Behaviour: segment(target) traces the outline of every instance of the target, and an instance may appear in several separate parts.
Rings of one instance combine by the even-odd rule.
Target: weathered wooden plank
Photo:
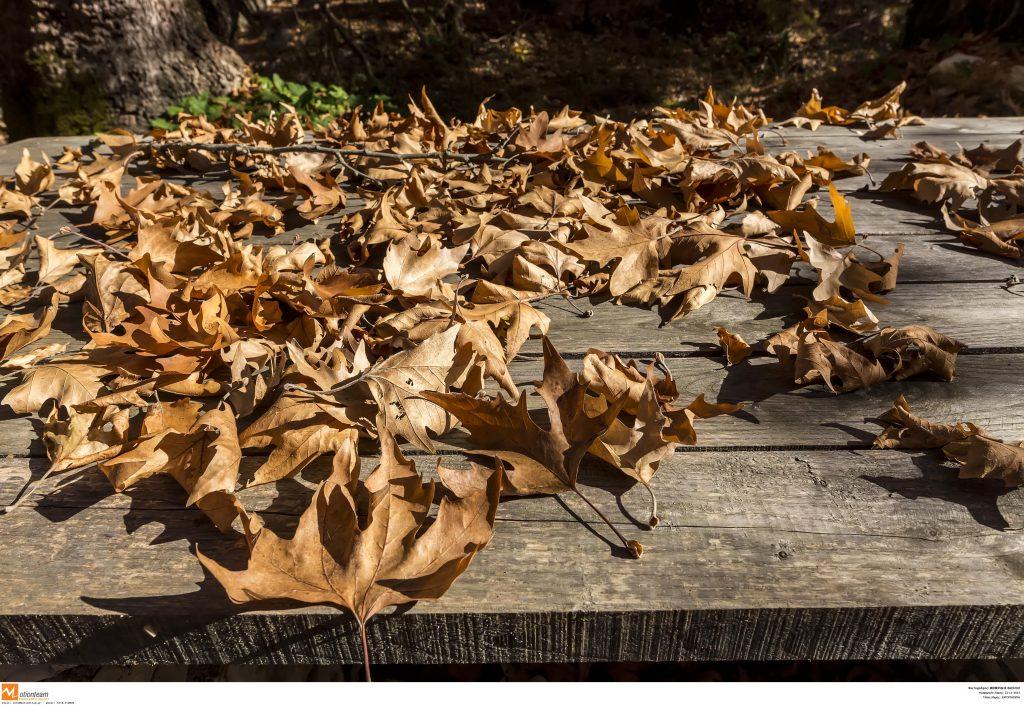
[[[653,485],[659,497],[658,513],[663,526],[698,528],[744,527],[753,531],[770,530],[802,534],[890,534],[908,539],[933,540],[969,539],[979,535],[979,530],[1016,531],[1024,529],[1024,493],[1007,490],[998,482],[956,479],[956,470],[936,451],[729,451],[677,453],[664,461]],[[42,479],[18,511],[88,509],[128,512],[182,510],[186,495],[176,483],[165,477],[150,478],[126,493],[117,494],[99,470],[84,470]],[[648,493],[615,469],[588,456],[579,477],[588,497],[619,525],[645,528],[650,509]],[[297,516],[308,504],[313,489],[330,471],[330,459],[324,456],[290,481],[241,490],[240,496],[247,508],[280,517]],[[565,521],[573,519],[562,502],[547,496],[503,503],[498,517],[503,521]],[[48,464],[42,459],[8,458],[0,462],[0,506],[10,505],[32,478],[41,474]],[[411,456],[424,478],[436,478],[436,463],[455,469],[467,468],[469,460],[458,455],[418,456]],[[361,449],[364,475],[378,464],[376,442],[366,441]],[[241,478],[250,477],[264,459],[246,456],[242,463]],[[563,499],[579,516],[591,517],[585,506],[571,494]]]
[[[546,299],[537,305],[552,319],[549,336],[561,352],[575,352],[595,347],[611,351],[684,353],[719,349],[715,327],[720,326],[740,335],[751,344],[765,339],[798,319],[799,313],[811,296],[811,287],[792,286],[747,301],[740,292],[726,292],[710,304],[661,328],[657,311],[605,303],[591,308],[581,301],[583,309],[593,311],[591,318],[582,318],[563,301],[557,298]],[[1024,321],[1024,297],[993,283],[949,283],[901,285],[885,296],[892,302],[887,306],[869,305],[883,326],[928,325],[975,348],[1016,348],[1024,344],[1020,331]]]
[[[870,421],[883,413],[902,392],[919,415],[936,420],[970,420],[1007,440],[1024,439],[1024,354],[995,354],[960,357],[957,378],[950,383],[925,376],[900,382],[889,382],[864,390],[836,396],[820,385],[797,389],[773,358],[750,359],[739,365],[725,368],[723,359],[685,358],[666,361],[681,391],[683,402],[704,392],[710,400],[746,403],[745,410],[735,415],[704,420],[698,425],[698,443],[705,447],[771,447],[784,446],[867,447],[881,427]],[[518,380],[539,379],[543,370],[539,360],[532,363],[525,361],[515,364],[512,376]]]
[[[790,447],[867,448],[880,427],[870,421],[889,408],[899,393],[906,395],[916,412],[929,419],[945,421],[973,421],[1004,441],[1024,439],[1024,354],[963,355],[958,362],[958,377],[951,383],[925,376],[901,382],[890,382],[848,394],[834,395],[820,385],[798,389],[771,358],[756,358],[727,369],[723,360],[708,358],[671,358],[666,361],[678,383],[683,404],[703,392],[712,400],[746,403],[746,408],[737,415],[704,420],[698,425],[698,447],[765,448]],[[0,455],[44,456],[38,420],[13,416],[4,408],[0,421]],[[510,366],[513,378],[521,381],[541,379],[542,371],[540,359],[523,357]],[[455,447],[467,446],[458,430],[444,439]],[[538,408],[540,401],[531,396],[530,405]],[[580,360],[569,361],[578,370]]]
[[[854,215],[861,232],[912,234],[892,306],[876,309],[884,324],[928,323],[987,354],[962,356],[957,381],[946,383],[925,378],[836,397],[818,388],[799,389],[766,357],[725,369],[710,348],[713,325],[723,325],[753,341],[779,329],[803,288],[796,284],[760,302],[726,296],[675,325],[658,330],[654,313],[600,305],[591,319],[577,319],[546,302],[554,338],[578,369],[580,353],[591,345],[640,355],[662,349],[686,399],[703,391],[722,400],[751,402],[743,414],[702,422],[699,447],[672,455],[656,478],[662,525],[651,533],[640,528],[647,515],[647,496],[602,464],[588,461],[582,476],[586,492],[617,524],[649,547],[643,561],[620,559],[607,541],[607,532],[574,497],[508,501],[500,508],[495,540],[443,601],[373,621],[369,635],[375,661],[383,662],[646,660],[737,658],[959,658],[1024,656],[1024,540],[1020,494],[986,482],[957,481],[934,454],[835,449],[866,448],[879,427],[871,422],[902,391],[920,414],[939,420],[970,419],[1009,440],[1024,437],[1024,354],[1007,352],[1020,344],[1021,302],[997,284],[1018,269],[1012,263],[963,252],[937,231],[934,209],[900,205],[898,197],[853,193]],[[0,663],[208,662],[305,663],[358,661],[359,651],[350,620],[324,608],[238,613],[189,553],[197,542],[216,556],[237,553],[236,540],[218,535],[196,511],[180,508],[181,491],[169,481],[153,478],[126,495],[114,495],[95,469],[48,480],[25,506],[0,520],[5,555],[0,577]],[[325,467],[322,462],[296,481],[244,492],[244,500],[272,524],[291,524]],[[904,132],[907,146],[933,131],[941,147],[954,135],[972,147],[976,136],[1003,145],[1024,125],[1019,121],[940,121]],[[0,505],[7,505],[47,463],[39,457],[0,461]],[[39,455],[42,451],[29,421],[0,418],[0,454]],[[516,380],[540,377],[536,342],[512,366]],[[825,128],[805,143],[845,144],[855,138],[843,129]],[[879,164],[905,145],[866,143]],[[56,324],[67,335],[81,331],[71,309]],[[867,242],[888,251],[899,238],[882,235]],[[465,442],[453,436],[440,445],[449,455]],[[418,456],[420,471],[430,475],[434,458]],[[0,167],[17,152],[0,149]],[[446,455],[444,462],[459,466],[460,456]],[[248,456],[245,473],[262,461]],[[329,229],[329,221],[303,230]]]
[[[581,311],[594,311],[589,318],[583,318],[560,297],[550,297],[537,303],[537,307],[551,318],[549,336],[562,353],[581,353],[592,347],[630,353],[663,352],[669,354],[718,354],[716,327],[722,326],[753,344],[766,338],[796,321],[802,308],[810,298],[812,287],[793,285],[747,300],[737,291],[727,291],[710,304],[678,320],[663,326],[657,311],[616,305],[609,302],[592,305],[586,301],[576,302]],[[947,281],[943,283],[901,284],[887,295],[890,305],[870,305],[883,326],[928,325],[976,349],[1016,350],[1024,344],[1019,332],[1024,320],[1024,297],[1002,285],[1002,281],[976,282]],[[76,350],[86,339],[82,331],[80,305],[68,304],[61,310],[50,333],[35,344],[63,343]]]
[[[399,616],[379,616],[368,624],[371,661],[412,664],[648,661],[933,659],[1020,658],[1024,610],[1017,606],[888,607],[817,609],[662,611],[641,613],[596,613],[442,614],[413,612]],[[131,613],[101,617],[34,614],[9,618],[0,629],[0,660],[8,664],[192,664],[235,663],[260,665],[359,663],[362,651],[351,619],[336,613],[243,613],[228,617],[192,613],[167,616],[148,614],[127,604]]]
[[[1007,656],[1022,652],[1024,582],[1019,497],[985,483],[959,482],[927,456],[879,452],[711,453],[672,458],[657,480],[663,491],[662,526],[643,532],[622,517],[616,520],[649,547],[639,562],[614,556],[599,524],[583,525],[569,513],[588,517],[582,504],[566,497],[568,512],[550,498],[503,502],[493,542],[442,601],[379,620],[370,635],[374,660],[382,662],[595,659],[727,658],[948,657]],[[6,557],[0,568],[0,661],[11,662],[138,660],[292,662],[353,661],[358,657],[348,622],[324,608],[238,615],[188,552],[191,544],[222,557],[238,551],[233,539],[219,537],[194,510],[153,509],[156,500],[109,498],[101,483],[90,481],[74,490],[48,494],[36,507],[26,506],[1,519]],[[294,513],[298,506],[279,498],[270,501],[268,520]],[[607,508],[615,501],[600,488],[587,491]],[[606,639],[616,628],[629,638],[612,646]],[[0,476],[24,473],[9,461]]]
[[[900,243],[905,247],[899,269],[899,285],[927,283],[985,281],[990,282],[1003,282],[1012,276],[1021,274],[1023,262],[988,255],[962,244],[955,234],[942,229],[927,234],[907,235],[903,234],[866,236],[858,239],[858,243],[888,256]],[[807,264],[801,263],[794,269],[798,276],[791,283],[815,282],[817,278],[816,272]],[[878,258],[864,248],[858,248],[854,251],[862,261],[871,262]]]

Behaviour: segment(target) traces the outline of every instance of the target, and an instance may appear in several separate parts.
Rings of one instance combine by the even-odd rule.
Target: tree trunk
[[[11,139],[43,134],[80,134],[118,127],[144,131],[149,121],[180,97],[205,91],[222,93],[238,85],[245,73],[245,65],[234,50],[217,39],[208,22],[212,6],[203,5],[210,0],[0,0],[0,20],[6,32],[0,47],[0,105]],[[218,34],[225,35],[224,22],[214,22]]]
[[[905,46],[913,46],[925,39],[935,39],[945,35],[960,36],[967,33],[994,36],[1009,40],[1020,41],[1024,33],[1024,9],[1022,0],[913,0],[907,16],[904,37]]]

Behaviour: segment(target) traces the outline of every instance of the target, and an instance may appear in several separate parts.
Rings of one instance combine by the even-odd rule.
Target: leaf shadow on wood
[[[823,387],[813,386],[800,387],[793,382],[792,373],[774,361],[766,358],[759,358],[753,365],[749,359],[741,363],[725,367],[725,376],[718,391],[717,398],[718,402],[756,404],[776,396],[818,398],[834,398],[835,394]],[[748,410],[732,415],[758,423],[756,416]]]
[[[88,632],[71,648],[53,659],[58,663],[110,662],[130,655],[134,659],[174,659],[166,653],[180,653],[181,645],[198,640],[208,640],[210,630],[224,631],[216,624],[225,619],[251,612],[290,610],[309,605],[287,600],[275,600],[237,606],[230,601],[220,584],[206,572],[196,591],[175,595],[120,598],[100,598],[83,595],[79,599],[92,607],[126,615],[121,618],[105,619],[96,631]],[[356,621],[349,615],[338,610],[334,613],[305,614],[297,612],[289,616],[293,625],[286,635],[266,624],[260,629],[260,616],[252,615],[253,626],[246,630],[247,641],[233,640],[232,651],[246,649],[242,655],[232,654],[232,663],[261,662],[294,646],[304,651],[325,640],[349,641],[353,658],[358,653],[359,636]],[[305,628],[295,628],[294,624],[302,624]],[[237,633],[237,625],[231,631]]]
[[[855,446],[860,447],[866,445],[870,445],[874,440],[877,435],[863,428],[858,427],[838,422],[828,422],[821,424],[823,427],[832,428],[842,431],[850,435],[854,439],[849,442],[849,446]]]
[[[18,483],[13,491],[4,488],[2,505],[0,505],[0,522],[10,506],[19,501],[26,501],[26,493],[33,493],[35,484],[42,479],[50,465],[46,459],[30,458],[27,463],[28,477],[19,478]]]
[[[579,485],[606,492],[612,496],[621,515],[637,528],[645,530],[651,529],[647,519],[640,519],[627,507],[623,499],[632,490],[640,486],[639,482],[618,470],[603,460],[587,457],[583,460],[577,480]],[[600,504],[597,497],[590,497],[592,501]],[[646,501],[648,494],[644,493],[642,497]],[[618,548],[622,547],[614,544]]]
[[[242,605],[232,604],[221,585],[205,570],[197,591],[175,595],[151,595],[123,598],[80,596],[82,602],[97,608],[126,615],[127,619],[105,620],[96,632],[88,632],[72,649],[58,656],[57,662],[85,663],[95,660],[112,660],[129,655],[135,656],[153,650],[161,654],[167,642],[182,643],[205,638],[212,625],[224,618],[248,612],[290,610],[309,605],[289,600],[272,600]],[[153,476],[125,493],[132,498],[124,517],[126,532],[132,534],[151,524],[160,524],[160,532],[149,545],[179,541],[187,542],[187,550],[194,555],[197,549],[231,570],[244,569],[247,558],[243,537],[236,532],[220,533],[199,510],[182,507],[182,489],[168,476]],[[267,630],[266,640],[254,639],[247,645],[251,649],[237,661],[260,661],[290,645],[310,645],[329,638],[350,641],[353,658],[358,654],[358,629],[352,617],[340,611],[336,614],[295,615],[296,622],[306,622],[307,628],[294,631],[291,636],[282,637]],[[252,498],[266,527],[285,538],[290,537],[315,488],[296,480],[288,479],[260,488],[259,496]],[[53,522],[69,519],[82,509],[52,506],[36,509]],[[81,501],[89,491],[98,502],[97,481],[81,481],[91,487],[77,492],[73,501]],[[276,493],[268,504],[264,499],[271,490]]]
[[[914,456],[911,461],[921,472],[921,476],[916,478],[886,476],[862,475],[862,478],[892,493],[896,493],[908,500],[934,499],[962,506],[979,525],[999,531],[1010,529],[1010,524],[1003,515],[998,504],[999,498],[1013,490],[994,480],[965,480],[956,478],[956,469],[942,462],[940,452],[923,452]]]
[[[896,192],[883,192],[875,190],[856,190],[843,194],[852,200],[861,201],[868,201],[887,210],[890,218],[890,223],[909,226],[915,228],[935,228],[941,230],[945,227],[937,205],[921,203],[913,200],[904,193]],[[827,217],[833,217],[830,204],[822,204],[821,211]],[[858,213],[854,204],[853,216],[856,223]]]
[[[24,454],[32,458],[45,458],[46,450],[42,439],[44,424],[43,420],[37,416],[27,416],[15,413],[6,405],[0,405],[0,423],[15,421],[23,422],[27,421],[32,427],[32,434]],[[0,385],[0,399],[4,398],[10,391],[20,383],[19,378]],[[39,478],[46,468],[42,468],[38,473],[33,469],[32,481]],[[49,467],[48,460],[45,467]]]
[[[971,255],[994,262],[998,262],[1002,264],[1008,264],[1020,268],[1024,268],[1024,259],[1018,260],[1014,260],[1006,257],[1002,257],[982,251],[982,250],[964,245],[951,234],[952,239],[950,241],[937,243],[938,247],[944,250],[961,254]]]
[[[126,615],[126,619],[101,620],[98,628],[80,630],[84,635],[73,647],[55,657],[56,662],[80,663],[114,660],[130,655],[134,657],[152,651],[159,654],[166,643],[202,638],[210,626],[225,617],[249,611],[294,608],[296,603],[283,600],[243,606],[233,604],[219,583],[205,572],[197,591],[176,595],[151,595],[123,598],[79,596],[84,603],[97,608]],[[149,545],[185,540],[188,552],[195,554],[197,547],[228,568],[237,570],[245,566],[244,540],[236,533],[222,534],[196,509],[187,509],[167,498],[177,498],[183,492],[171,478],[158,476],[147,479],[125,494],[131,497],[131,506],[123,516],[127,533],[132,534],[151,524],[160,524],[160,532]],[[297,520],[289,514],[295,499],[294,492],[281,492],[263,511],[276,525],[275,530],[282,531],[282,524]],[[102,500],[97,488],[102,484],[84,476],[62,491],[68,494],[61,501],[70,503]],[[344,628],[355,638],[355,626],[341,614],[289,639],[296,641],[315,640],[321,632]],[[81,511],[81,507],[44,506],[35,509],[50,521],[65,521]],[[275,643],[253,644],[253,650],[239,660],[257,660],[275,650]],[[76,490],[78,483],[87,486]]]
[[[639,483],[602,461],[588,456],[582,461],[577,478],[577,484],[582,487],[594,489],[611,494],[622,516],[637,528],[650,529],[648,522],[637,518],[624,504],[622,497]],[[507,496],[501,498],[501,505],[519,501],[529,501],[538,496],[550,496],[573,518],[610,547],[613,555],[617,557],[633,558],[623,547],[601,532],[600,528],[605,526],[596,515],[590,518],[590,510],[582,506],[579,513],[567,503],[566,498],[572,497],[572,493],[567,491],[562,495]],[[445,436],[445,443],[459,448],[471,459],[489,468],[493,460],[486,456],[473,456],[473,446],[467,435],[457,431]],[[530,412],[535,421],[542,423],[546,418],[546,410],[535,410]],[[588,494],[588,498],[603,509],[608,505],[599,497]]]
[[[57,484],[53,489],[38,497],[35,512],[50,521],[55,522],[67,520],[115,494],[113,488],[95,467],[70,471],[57,477]],[[33,459],[29,461],[30,468],[38,464],[44,473],[51,463],[43,459]]]
[[[554,497],[557,503],[565,510],[567,514],[581,525],[589,532],[602,541],[609,547],[610,555],[616,558],[632,559],[636,558],[623,546],[615,542],[606,536],[594,526],[594,524],[607,528],[599,518],[595,516],[589,520],[585,518],[573,508],[568,503],[565,498],[560,495],[555,495]]]

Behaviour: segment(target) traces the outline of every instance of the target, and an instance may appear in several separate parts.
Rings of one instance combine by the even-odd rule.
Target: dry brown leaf
[[[338,448],[330,477],[321,484],[289,540],[243,517],[251,549],[246,569],[231,571],[198,550],[200,561],[226,589],[230,599],[238,604],[278,598],[313,604],[332,604],[349,611],[359,623],[365,649],[365,622],[386,608],[441,597],[491,538],[501,485],[498,471],[491,474],[485,485],[452,498],[443,497],[431,524],[427,524],[434,493],[434,483],[423,484],[411,461],[405,459],[381,421],[381,463],[365,480],[360,481],[358,450],[353,440]]]
[[[880,421],[890,424],[875,440],[873,445],[878,448],[894,448],[915,449],[940,448],[952,442],[966,439],[984,431],[970,423],[944,424],[931,422],[914,414],[904,396],[900,394],[892,408],[879,417]]]
[[[795,383],[802,385],[820,382],[838,394],[872,386],[890,379],[900,380],[928,372],[948,381],[954,377],[956,358],[965,348],[962,344],[941,334],[926,326],[910,326],[898,329],[888,328],[850,343],[833,340],[827,329],[830,322],[830,311],[823,307],[810,318],[768,339],[764,348],[777,356],[781,364],[792,367]]]
[[[958,477],[963,478],[992,478],[1001,479],[1007,487],[1016,487],[1024,482],[1024,443],[1006,443],[990,437],[985,430],[971,423],[944,424],[932,422],[915,415],[904,397],[900,395],[892,408],[879,418],[890,425],[875,440],[874,447],[913,449],[941,448],[946,456],[961,466]]]
[[[912,162],[905,165],[898,171],[888,174],[879,187],[881,191],[910,191],[916,199],[927,203],[948,202],[952,208],[957,209],[966,201],[974,198],[989,185],[988,180],[968,167],[953,162],[943,157],[940,161],[922,162]]]
[[[835,213],[835,221],[831,222],[822,217],[810,202],[801,210],[778,210],[768,211],[767,215],[785,230],[795,230],[804,232],[821,244],[830,247],[845,247],[855,243],[855,230],[849,201],[837,191],[833,185],[829,184],[830,197]]]
[[[240,505],[233,492],[238,473],[241,454],[234,424],[234,414],[228,410],[215,409],[202,414],[200,404],[183,399],[177,402],[154,404],[146,413],[139,438],[125,445],[124,452],[100,462],[100,468],[119,492],[131,487],[140,481],[157,473],[170,474],[189,495],[188,504],[194,504],[206,514],[220,530],[227,532],[238,513]]]
[[[4,361],[17,352],[28,345],[39,340],[49,333],[52,324],[57,314],[59,303],[59,295],[54,293],[50,301],[44,308],[33,313],[17,314],[8,314],[0,324],[0,361]]]
[[[550,428],[542,428],[529,416],[524,393],[514,405],[501,397],[480,398],[467,395],[425,392],[423,396],[457,418],[469,433],[474,453],[495,457],[506,465],[507,489],[511,494],[525,495],[541,493],[550,494],[571,491],[583,497],[576,484],[581,461],[594,442],[607,431],[626,402],[623,397],[590,415],[587,406],[587,388],[570,369],[545,336],[544,341],[544,373],[542,381],[533,383],[548,409]],[[643,550],[639,543],[625,539],[614,525],[605,520],[632,554],[638,558]]]
[[[719,344],[726,356],[727,361],[730,365],[740,363],[752,354],[752,347],[738,335],[730,332],[721,326],[715,329],[719,340]]]
[[[247,449],[260,449],[273,446],[273,451],[255,472],[252,478],[246,480],[246,486],[253,486],[276,481],[293,475],[321,455],[334,452],[359,434],[356,428],[357,420],[349,417],[347,411],[339,405],[334,405],[297,390],[284,393],[257,419],[240,434],[241,446]]]
[[[965,478],[1001,478],[1007,487],[1016,487],[1024,483],[1024,441],[1015,444],[1007,443],[981,435],[973,435],[967,439],[953,442],[943,447],[943,453],[962,466],[958,477]]]
[[[31,367],[24,373],[22,382],[7,393],[2,402],[8,406],[17,414],[37,413],[48,401],[53,400],[59,406],[69,407],[93,400],[103,386],[101,379],[112,372],[103,366],[78,363],[70,359],[66,362],[58,362]]]
[[[950,212],[943,206],[942,211],[947,227],[956,231],[964,244],[981,250],[987,253],[1012,259],[1024,259],[1024,217],[1013,217],[983,226],[967,219],[954,212]]]

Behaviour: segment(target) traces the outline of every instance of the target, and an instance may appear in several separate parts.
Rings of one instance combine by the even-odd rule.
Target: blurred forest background
[[[312,120],[341,112],[355,103],[380,99],[398,108],[424,84],[441,113],[467,119],[488,95],[494,107],[555,108],[565,104],[584,111],[624,118],[643,114],[655,105],[690,104],[712,84],[719,96],[754,103],[776,119],[790,116],[816,86],[827,102],[847,106],[881,93],[904,78],[910,83],[903,105],[921,115],[1000,115],[1024,113],[1024,9],[1018,0],[340,0],[20,0],[0,4],[0,19],[9,33],[0,49],[0,106],[9,139],[44,134],[88,133],[120,127],[141,131],[167,123],[181,110],[227,121],[234,112],[266,112],[282,101],[295,105]]]

